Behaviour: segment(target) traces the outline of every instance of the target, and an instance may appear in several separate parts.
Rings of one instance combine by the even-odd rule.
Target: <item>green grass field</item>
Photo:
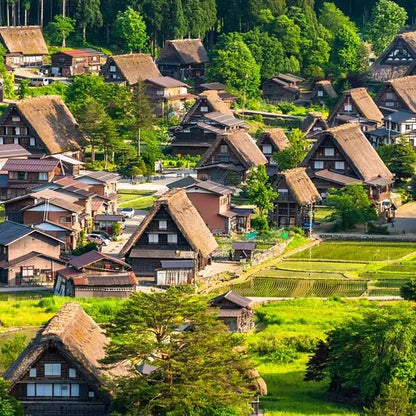
[[[118,203],[121,208],[126,207],[130,207],[139,210],[143,210],[150,209],[153,203],[157,198],[152,192],[145,191],[131,190],[133,191],[127,190],[118,191],[119,197]]]
[[[4,205],[0,204],[0,223],[4,221],[5,216],[5,212]]]
[[[347,262],[349,263],[327,262],[323,261],[319,262],[299,261],[294,261],[286,260],[277,264],[273,267],[277,269],[287,270],[291,270],[298,271],[296,270],[309,271],[315,271],[338,272],[353,271],[365,268],[366,263],[357,263]]]

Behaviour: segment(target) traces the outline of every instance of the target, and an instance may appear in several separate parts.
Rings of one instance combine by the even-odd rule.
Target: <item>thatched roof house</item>
[[[216,241],[198,212],[187,197],[185,189],[171,189],[155,201],[152,208],[124,246],[120,252],[120,256],[130,259],[136,275],[152,275],[161,265],[160,260],[194,260],[196,270],[204,268],[210,260],[212,252],[218,247]]]
[[[266,158],[268,162],[267,167],[267,172],[270,177],[276,174],[278,170],[276,163],[273,158],[274,154],[283,150],[290,145],[290,143],[283,129],[277,128],[271,128],[263,131],[257,141],[257,146],[262,152]]]
[[[345,91],[338,101],[336,105],[332,110],[328,118],[328,124],[332,127],[336,126],[340,124],[353,122],[356,123],[368,122],[369,125],[373,124],[375,128],[383,124],[383,115],[371,97],[368,93],[366,88],[356,88]]]
[[[109,372],[104,371],[99,361],[105,357],[105,348],[109,341],[101,329],[90,316],[85,313],[80,304],[76,303],[67,303],[60,310],[38,333],[28,346],[7,370],[3,376],[10,382],[10,394],[18,399],[27,413],[33,415],[39,415],[47,409],[50,414],[60,415],[67,414],[87,414],[96,416],[100,415],[104,416],[109,414],[110,397],[108,392],[103,388],[106,382],[105,377],[112,373],[125,374],[126,370],[120,365]]]
[[[0,41],[7,51],[6,60],[6,65],[17,66],[30,66],[41,65],[43,62],[43,56],[48,54],[48,49],[43,36],[40,26],[4,26],[0,28]]]
[[[397,34],[392,42],[373,64],[370,69],[370,77],[375,81],[386,81],[412,74],[415,69],[416,63],[416,31]]]
[[[106,62],[101,71],[101,74],[107,82],[120,83],[124,83],[130,86],[134,85],[141,81],[151,78],[155,78],[162,77],[151,55],[142,53],[131,53],[133,54],[114,55],[108,57]]]
[[[321,131],[329,128],[327,121],[323,117],[322,113],[318,112],[309,112],[306,118],[301,122],[300,130],[305,134],[307,138],[311,138],[315,135]]]
[[[73,153],[79,152],[85,144],[84,138],[78,129],[77,122],[60,96],[50,95],[30,98],[10,104],[0,118],[0,126],[16,125],[16,120],[18,120],[20,130],[11,140],[16,138],[20,144],[33,154],[56,154],[68,152]],[[30,140],[30,142],[28,137],[35,137],[34,141]]]
[[[377,95],[374,102],[384,111],[389,112],[397,110],[404,111],[411,113],[416,113],[416,75],[412,75],[393,79],[387,82]]]

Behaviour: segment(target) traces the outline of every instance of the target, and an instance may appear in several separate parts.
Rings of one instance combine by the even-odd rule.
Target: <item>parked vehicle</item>
[[[135,213],[135,210],[132,208],[126,207],[121,210],[121,215],[122,213],[123,217],[128,218],[130,219],[134,217]]]
[[[43,78],[32,78],[29,84],[30,86],[35,87],[45,86],[50,84],[50,83],[49,79],[45,78],[41,77]]]
[[[111,238],[110,234],[105,231],[98,230],[94,230],[93,233],[93,234],[97,234],[100,235],[105,238],[109,240],[111,240]]]
[[[89,241],[100,242],[104,245],[106,246],[110,244],[111,240],[107,238],[100,234],[94,233],[92,233],[87,236],[87,240]]]

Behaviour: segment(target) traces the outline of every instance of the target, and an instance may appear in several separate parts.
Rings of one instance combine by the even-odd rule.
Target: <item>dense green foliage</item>
[[[7,389],[8,383],[4,379],[0,378],[0,414],[3,416],[23,416],[24,414],[20,404],[17,400],[10,396],[9,397]]]
[[[294,129],[287,135],[291,145],[278,152],[273,154],[273,158],[280,170],[285,170],[294,168],[298,167],[305,157],[310,148],[310,143],[305,139],[305,135],[302,131],[298,129]]]
[[[412,301],[416,301],[416,279],[412,278],[407,284],[401,287],[400,293],[402,297],[406,300]]]

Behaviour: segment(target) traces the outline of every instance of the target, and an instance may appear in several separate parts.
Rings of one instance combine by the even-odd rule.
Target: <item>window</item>
[[[412,126],[410,124],[406,124],[405,127],[406,131],[408,131],[412,129]]]
[[[21,132],[20,127],[15,127],[15,133],[16,135],[20,135]]]
[[[116,72],[116,66],[112,65],[110,65],[110,72]]]
[[[79,384],[71,384],[71,397],[78,397],[79,395]]]
[[[201,112],[208,112],[208,107],[206,106],[201,106],[200,109]]]
[[[32,397],[36,395],[36,385],[34,384],[27,384],[27,396],[28,396]]]
[[[220,148],[220,153],[224,154],[228,153],[228,146],[226,145],[221,145]]]
[[[322,131],[322,127],[316,126],[315,125],[312,129],[313,132],[318,131]]]
[[[390,92],[387,92],[386,95],[386,99],[389,100],[393,100],[394,98],[394,93]]]
[[[271,145],[263,145],[263,152],[264,154],[268,154],[268,155],[272,153],[272,149]]]
[[[324,167],[324,162],[322,161],[315,161],[314,164],[314,169],[323,169]]]
[[[29,375],[30,378],[35,377],[37,376],[37,372],[36,368],[30,368]]]
[[[164,94],[164,90],[162,89],[158,89],[157,91],[157,95],[163,96]]]
[[[322,90],[318,90],[317,92],[317,96],[319,97],[323,97],[324,94]]]
[[[51,363],[47,364],[45,364],[45,376],[61,376],[61,364]]]
[[[47,181],[48,179],[48,174],[44,172],[40,172],[38,175],[38,180],[41,181]]]
[[[30,140],[29,144],[30,146],[34,146],[36,145],[36,141],[35,138],[31,137],[30,136]]]
[[[20,116],[12,116],[12,121],[15,122],[20,122],[21,118],[20,120]]]
[[[148,236],[149,240],[149,244],[157,244],[159,241],[158,234],[149,233]]]
[[[167,238],[168,244],[177,244],[177,234],[168,234],[168,240]]]
[[[14,144],[19,144],[19,138],[14,138],[13,141]]]
[[[53,386],[53,384],[39,383],[40,384],[36,384],[36,396],[44,396],[44,397],[48,396],[48,397],[52,396]]]
[[[69,368],[69,377],[71,378],[75,378],[76,376],[76,370],[73,368]]]
[[[345,168],[345,163],[342,161],[338,161],[336,162],[335,163],[335,170],[344,170]]]
[[[72,222],[71,221],[71,219],[72,218],[63,216],[59,218],[59,222],[63,224],[68,223]]]
[[[89,391],[88,394],[89,399],[90,398],[94,398],[95,396],[95,395],[94,391]]]
[[[2,137],[0,137],[0,145],[3,145],[4,143],[4,138]]]
[[[344,105],[344,111],[348,111],[348,112],[352,111],[352,106],[351,104],[348,104]]]
[[[386,101],[385,104],[386,107],[395,107],[395,103],[391,101]]]
[[[55,384],[54,387],[54,396],[57,397],[69,397],[70,395],[70,384]]]
[[[167,228],[167,220],[159,220],[159,229],[162,230],[166,230]]]
[[[20,58],[18,57],[14,57],[13,60],[14,65],[15,64],[19,64],[20,62]]]
[[[334,156],[335,152],[335,149],[333,148],[325,148],[324,151],[325,156]]]
[[[22,269],[22,277],[33,277],[34,275],[34,266],[23,266]],[[36,369],[34,369],[35,371],[36,373]]]

